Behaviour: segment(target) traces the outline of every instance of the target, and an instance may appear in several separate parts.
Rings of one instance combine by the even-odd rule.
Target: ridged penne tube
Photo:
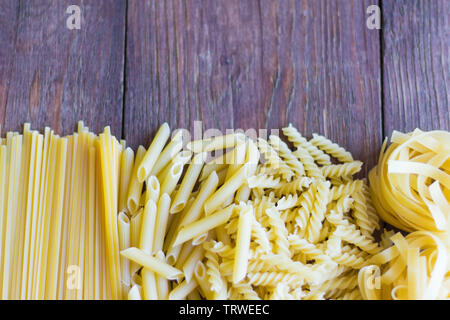
[[[188,163],[191,159],[192,155],[192,151],[180,151],[164,168],[157,176],[158,180],[161,184],[165,179],[168,176],[169,172],[175,163],[181,163],[184,165],[183,166]]]
[[[233,211],[234,205],[232,205],[205,217],[192,223],[183,226],[180,230],[175,240],[174,245],[175,246],[179,245],[198,236],[202,235],[215,228],[225,223],[230,217]]]
[[[163,179],[161,183],[161,187],[160,194],[162,194],[166,193],[169,195],[171,195],[175,188],[183,172],[184,163],[182,162],[176,162],[171,165],[169,170],[167,174]]]
[[[183,243],[181,250],[179,254],[178,259],[175,265],[175,268],[182,270],[183,266],[184,263],[194,249],[194,246],[193,246],[191,241],[190,241]]]
[[[192,141],[187,144],[187,149],[195,153],[208,152],[212,151],[217,150],[227,149],[235,146],[236,145],[245,141],[245,135],[241,133],[234,133],[230,134],[205,139]]]
[[[156,283],[158,295],[158,300],[166,300],[168,299],[169,291],[169,283],[167,279],[158,275],[156,275]],[[156,258],[164,262],[166,261],[165,256],[162,250],[159,250],[156,254]]]
[[[170,247],[167,253],[167,263],[171,265],[175,265],[177,261],[182,248],[182,246],[180,245],[178,246],[174,246]]]
[[[229,165],[225,163],[221,164],[212,163],[208,163],[204,165],[203,169],[199,178],[198,181],[204,181],[213,171],[217,172],[227,168],[228,166]]]
[[[163,277],[169,280],[175,280],[179,279],[182,275],[181,271],[175,268],[160,260],[155,258],[141,250],[137,248],[133,247],[125,250],[121,251],[121,255],[122,255],[131,260],[137,263]]]
[[[156,134],[152,142],[139,165],[137,172],[138,183],[143,183],[150,174],[156,162],[158,157],[163,149],[165,144],[168,139],[170,135],[170,129],[167,123],[164,123],[159,129]]]
[[[130,233],[131,231],[130,246],[133,247],[139,247],[140,237],[141,225],[143,214],[144,208],[141,208],[135,215],[131,217],[130,222]],[[131,261],[130,266],[130,276],[133,276],[139,269],[141,267],[137,264]]]
[[[179,189],[176,193],[170,209],[170,213],[176,213],[181,211],[184,207],[195,185],[199,175],[201,171],[206,157],[206,153],[200,153],[194,156],[188,168],[182,181]]]
[[[204,251],[203,246],[196,246],[189,256],[187,258],[184,263],[182,268],[184,275],[185,278],[187,282],[190,282],[193,277],[198,262],[202,260],[204,255]]]
[[[208,198],[204,205],[205,213],[208,214],[212,212],[225,202],[227,198],[234,194],[239,187],[245,182],[248,177],[249,173],[249,164],[244,164],[240,169],[235,172],[218,190]]]
[[[247,148],[245,161],[249,164],[249,176],[253,176],[256,173],[260,157],[259,151],[257,147],[250,139],[247,144]],[[235,198],[235,203],[240,203],[241,201],[246,202],[250,198],[251,190],[247,182],[240,187],[237,192]]]
[[[128,300],[142,300],[141,293],[138,285],[133,285],[129,291],[128,294]]]
[[[214,293],[210,288],[209,282],[208,282],[206,274],[206,269],[204,265],[200,260],[196,265],[195,267],[194,274],[196,280],[200,288],[201,293],[203,297],[209,300],[212,300],[214,296]]]
[[[158,300],[158,295],[156,277],[155,273],[150,269],[144,267],[141,272],[142,278],[143,296],[143,300]]]
[[[160,184],[158,179],[154,176],[151,176],[147,179],[146,184],[146,193],[145,202],[146,202],[151,199],[152,200],[156,203],[158,201],[160,193]]]
[[[239,214],[239,221],[236,242],[236,248],[232,279],[234,284],[238,283],[246,276],[249,256],[250,245],[252,224],[253,218],[253,207],[250,205],[248,205],[243,207],[241,212]]]
[[[143,183],[138,182],[137,171],[146,151],[143,146],[139,146],[136,155],[133,169],[128,188],[127,199],[127,207],[130,214],[133,215],[138,209],[139,201],[142,193]]]
[[[199,193],[182,218],[179,225],[181,227],[192,222],[196,220],[200,217],[205,202],[211,195],[215,191],[218,184],[218,176],[214,171],[200,186]]]
[[[173,137],[158,157],[156,162],[151,171],[151,175],[157,176],[162,169],[175,157],[182,148],[183,144],[182,138],[183,138],[182,134],[182,130],[180,130],[175,133]]]
[[[239,170],[243,164],[245,160],[246,155],[247,143],[241,143],[237,145],[236,145],[234,149],[234,152],[232,162],[229,166],[226,174],[225,181],[229,180],[229,178]],[[223,202],[222,207],[227,206],[233,202],[233,194],[232,194]],[[248,164],[249,168],[248,173],[250,176],[250,165]],[[244,183],[240,186],[245,185]],[[254,166],[252,166],[253,170]]]
[[[139,248],[148,254],[151,254],[153,249],[154,237],[156,220],[156,216],[157,210],[156,205],[153,200],[149,200],[146,204],[143,211],[141,225],[139,241]]]
[[[118,215],[118,220],[119,242],[119,250],[121,251],[129,247],[130,247],[130,220],[124,212],[120,212]],[[121,278],[122,283],[129,287],[130,283],[130,261],[122,256],[120,260],[121,273],[122,279]]]
[[[236,148],[234,148],[229,151],[207,162],[203,168],[203,169],[199,178],[199,182],[204,180],[214,171],[218,172],[220,171],[228,168],[228,165],[232,164],[233,162],[235,152]]]
[[[154,232],[153,247],[152,252],[154,253],[159,251],[163,249],[163,244],[166,233],[169,214],[169,209],[171,200],[168,194],[164,192],[161,196],[158,202],[157,207],[156,215]]]
[[[129,183],[131,178],[134,164],[134,152],[131,148],[127,148],[121,152],[120,169],[120,177],[119,194],[119,198],[118,211],[122,211],[127,208],[127,200]]]
[[[168,300],[184,300],[198,285],[196,280],[192,279],[189,283],[185,280],[182,282],[171,291],[168,297]]]

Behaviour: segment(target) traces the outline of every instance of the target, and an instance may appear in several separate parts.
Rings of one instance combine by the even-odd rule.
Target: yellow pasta
[[[157,176],[162,169],[169,163],[182,148],[183,144],[182,138],[182,130],[178,130],[174,135],[170,143],[166,146],[157,159],[157,160],[151,171],[151,175]]]
[[[165,263],[160,260],[155,258],[141,250],[137,248],[132,247],[125,250],[121,251],[121,255],[137,263],[159,275],[169,280],[174,280],[179,279],[182,275],[181,271]]]
[[[382,219],[392,225],[406,231],[422,230],[439,231],[448,230],[449,224],[447,215],[450,205],[450,175],[445,167],[447,161],[450,156],[449,152],[450,133],[442,131],[436,131],[424,132],[417,130],[407,135],[401,135],[394,132],[392,138],[392,143],[387,149],[387,141],[384,142],[378,165],[369,173],[370,186],[376,208]]]
[[[198,285],[196,280],[194,279],[189,282],[184,281],[174,288],[170,293],[168,297],[168,300],[184,300],[193,290],[197,288]]]
[[[444,131],[393,133],[390,147],[384,142],[378,165],[369,174],[370,189],[367,181],[353,176],[363,167],[346,150],[317,134],[309,142],[291,125],[282,131],[294,145],[293,150],[277,136],[255,142],[240,132],[189,142],[186,151],[182,150],[182,129],[165,146],[170,134],[169,125],[163,124],[147,150],[141,145],[135,155],[124,140],[115,139],[108,126],[97,136],[81,121],[74,135],[60,137],[47,127],[41,135],[26,122],[22,133],[8,132],[0,141],[0,289],[2,299],[253,299],[450,299],[450,237],[449,230],[450,160],[449,133]],[[402,235],[382,226],[378,214],[386,222],[406,232]],[[214,152],[216,158],[205,163],[208,152]],[[381,240],[373,233],[381,230]]]
[[[171,203],[171,199],[167,193],[161,195],[158,203],[155,220],[155,226],[153,243],[152,250],[153,253],[157,252],[163,249],[163,245],[164,239],[166,235],[167,226],[169,214],[169,208]],[[147,230],[144,232],[148,232]]]
[[[174,246],[177,246],[183,243],[207,232],[223,224],[228,220],[232,213],[233,207],[235,206],[231,205],[222,210],[215,213],[207,216],[190,224],[183,226],[178,233],[177,237],[175,239]]]
[[[140,199],[143,186],[143,183],[139,182],[137,175],[137,172],[144,156],[145,156],[146,152],[145,148],[143,146],[139,146],[138,150],[137,150],[133,168],[131,177],[129,183],[127,195],[127,208],[130,214],[134,214],[138,210],[139,200]]]
[[[227,198],[231,196],[234,192],[238,190],[248,177],[249,175],[249,164],[244,164],[241,168],[234,173],[215,193],[211,195],[209,199],[204,203],[205,213],[209,214],[212,212],[225,202]]]
[[[155,164],[157,160],[158,155],[160,154],[163,149],[166,142],[170,135],[170,129],[167,123],[164,123],[160,128],[156,134],[151,144],[145,154],[142,160],[139,164],[137,171],[137,177],[139,183],[143,183],[151,173],[152,169]]]
[[[127,204],[128,188],[132,174],[133,170],[134,162],[134,153],[131,148],[127,148],[122,151],[121,155],[120,166],[120,174],[119,197],[119,201],[118,208],[120,212],[127,208]]]
[[[235,260],[233,268],[233,283],[237,283],[241,281],[245,276],[247,272],[247,268],[249,255],[251,235],[251,227],[252,223],[253,207],[250,205],[242,208],[242,210],[239,214],[239,224],[237,233],[236,246]]]
[[[174,197],[174,199],[170,211],[173,214],[181,211],[184,207],[192,191],[201,171],[206,157],[206,153],[201,153],[194,156],[190,164],[182,181],[179,189]]]
[[[216,150],[221,150],[233,147],[241,143],[245,140],[245,135],[240,133],[234,133],[226,135],[213,137],[214,138],[208,138],[203,140],[199,140],[191,141],[186,145],[187,149],[195,153],[215,151]]]
[[[121,211],[118,216],[119,243],[119,248],[121,251],[131,246],[130,243],[131,242],[130,235],[130,220],[126,214]],[[120,282],[127,287],[131,284],[130,275],[130,263],[126,258],[121,257],[120,261],[121,273],[122,277]],[[123,293],[126,294],[126,291]]]

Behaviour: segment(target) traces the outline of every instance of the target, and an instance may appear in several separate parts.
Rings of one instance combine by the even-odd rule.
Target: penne
[[[198,236],[202,235],[215,228],[225,223],[230,217],[233,211],[234,205],[231,205],[219,211],[187,225],[184,225],[180,230],[175,240],[174,245],[177,246],[181,244]]]
[[[204,204],[205,213],[208,214],[215,210],[221,205],[232,195],[238,190],[248,177],[249,173],[249,164],[245,164],[238,170],[217,190],[211,196]]]
[[[172,205],[170,209],[170,213],[176,213],[181,211],[184,207],[195,185],[203,166],[206,157],[206,153],[200,153],[195,155],[192,160],[181,183],[181,185],[174,198]]]
[[[139,182],[137,175],[138,168],[146,152],[145,148],[140,145],[136,153],[136,156],[132,173],[129,183],[127,195],[127,206],[128,212],[133,216],[138,209],[139,201],[140,200],[143,186],[143,183]]]
[[[169,280],[175,280],[179,279],[182,275],[181,271],[175,268],[160,260],[155,258],[141,250],[137,248],[133,247],[125,250],[121,251],[121,255],[135,262],[161,276]]]
[[[157,132],[152,142],[144,156],[137,170],[137,178],[139,183],[143,183],[147,178],[150,174],[157,160],[158,154],[159,156],[162,150],[163,150],[164,146],[170,135],[170,129],[167,123],[164,123]]]
[[[243,142],[246,138],[244,134],[240,133],[233,133],[226,135],[218,136],[201,140],[197,140],[189,142],[186,147],[189,151],[190,150],[195,153],[207,152],[226,149],[233,147],[238,144]]]
[[[182,130],[178,130],[174,135],[172,139],[168,145],[164,149],[157,159],[157,160],[151,171],[151,175],[157,176],[160,172],[181,150],[183,146],[182,135]]]
[[[253,217],[253,209],[251,205],[246,205],[239,214],[239,219],[237,235],[236,242],[236,248],[234,264],[233,269],[233,283],[236,284],[238,283],[246,276],[249,257],[250,245],[251,233]]]

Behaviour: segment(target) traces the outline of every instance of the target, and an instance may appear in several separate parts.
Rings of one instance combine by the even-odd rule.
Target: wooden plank
[[[424,130],[441,129],[450,130],[449,96],[450,86],[450,53],[449,46],[450,42],[449,23],[450,2],[445,0],[383,0],[383,74],[384,126],[385,135],[389,136],[393,130],[410,131],[418,127]]]
[[[125,18],[126,2],[122,0],[99,1],[95,0],[60,1],[40,0],[31,1],[7,1],[8,12],[0,14],[0,25],[7,27],[0,37],[0,54],[6,63],[0,71],[0,114],[3,127],[7,130],[21,130],[23,122],[31,120],[33,128],[41,129],[48,124],[59,133],[66,134],[75,131],[77,120],[84,120],[86,125],[98,132],[106,125],[111,125],[112,132],[120,137],[122,129]],[[69,5],[78,5],[81,10],[81,29],[69,30],[65,24],[70,15],[65,11]]]
[[[146,1],[130,0],[128,14],[126,83],[124,125],[126,138],[132,145],[147,144],[161,122],[168,121],[171,126],[192,129],[194,120],[202,120],[205,128],[216,128],[223,131],[228,128],[278,128],[292,122],[308,137],[314,132],[322,133],[351,150],[357,158],[367,161],[369,167],[373,165],[379,150],[381,135],[380,80],[379,53],[379,31],[366,29],[366,8],[375,1],[324,1],[238,1]]]

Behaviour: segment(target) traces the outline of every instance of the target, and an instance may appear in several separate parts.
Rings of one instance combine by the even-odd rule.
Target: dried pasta
[[[185,151],[181,129],[170,138],[169,125],[163,124],[147,149],[140,145],[135,155],[124,140],[115,139],[108,126],[97,136],[79,121],[77,132],[70,136],[60,137],[47,127],[42,135],[25,123],[23,133],[9,132],[0,142],[0,286],[2,299],[128,299],[132,300],[225,299],[281,299],[285,300],[314,299],[450,299],[449,247],[450,133],[443,131],[393,133],[391,147],[384,142],[378,165],[369,173],[369,180],[356,178],[363,164],[342,147],[317,134],[307,141],[292,124],[282,130],[293,148],[276,135],[254,141],[243,132],[186,142]],[[383,221],[406,233],[393,232]],[[207,161],[208,152],[214,152],[216,159]]]

